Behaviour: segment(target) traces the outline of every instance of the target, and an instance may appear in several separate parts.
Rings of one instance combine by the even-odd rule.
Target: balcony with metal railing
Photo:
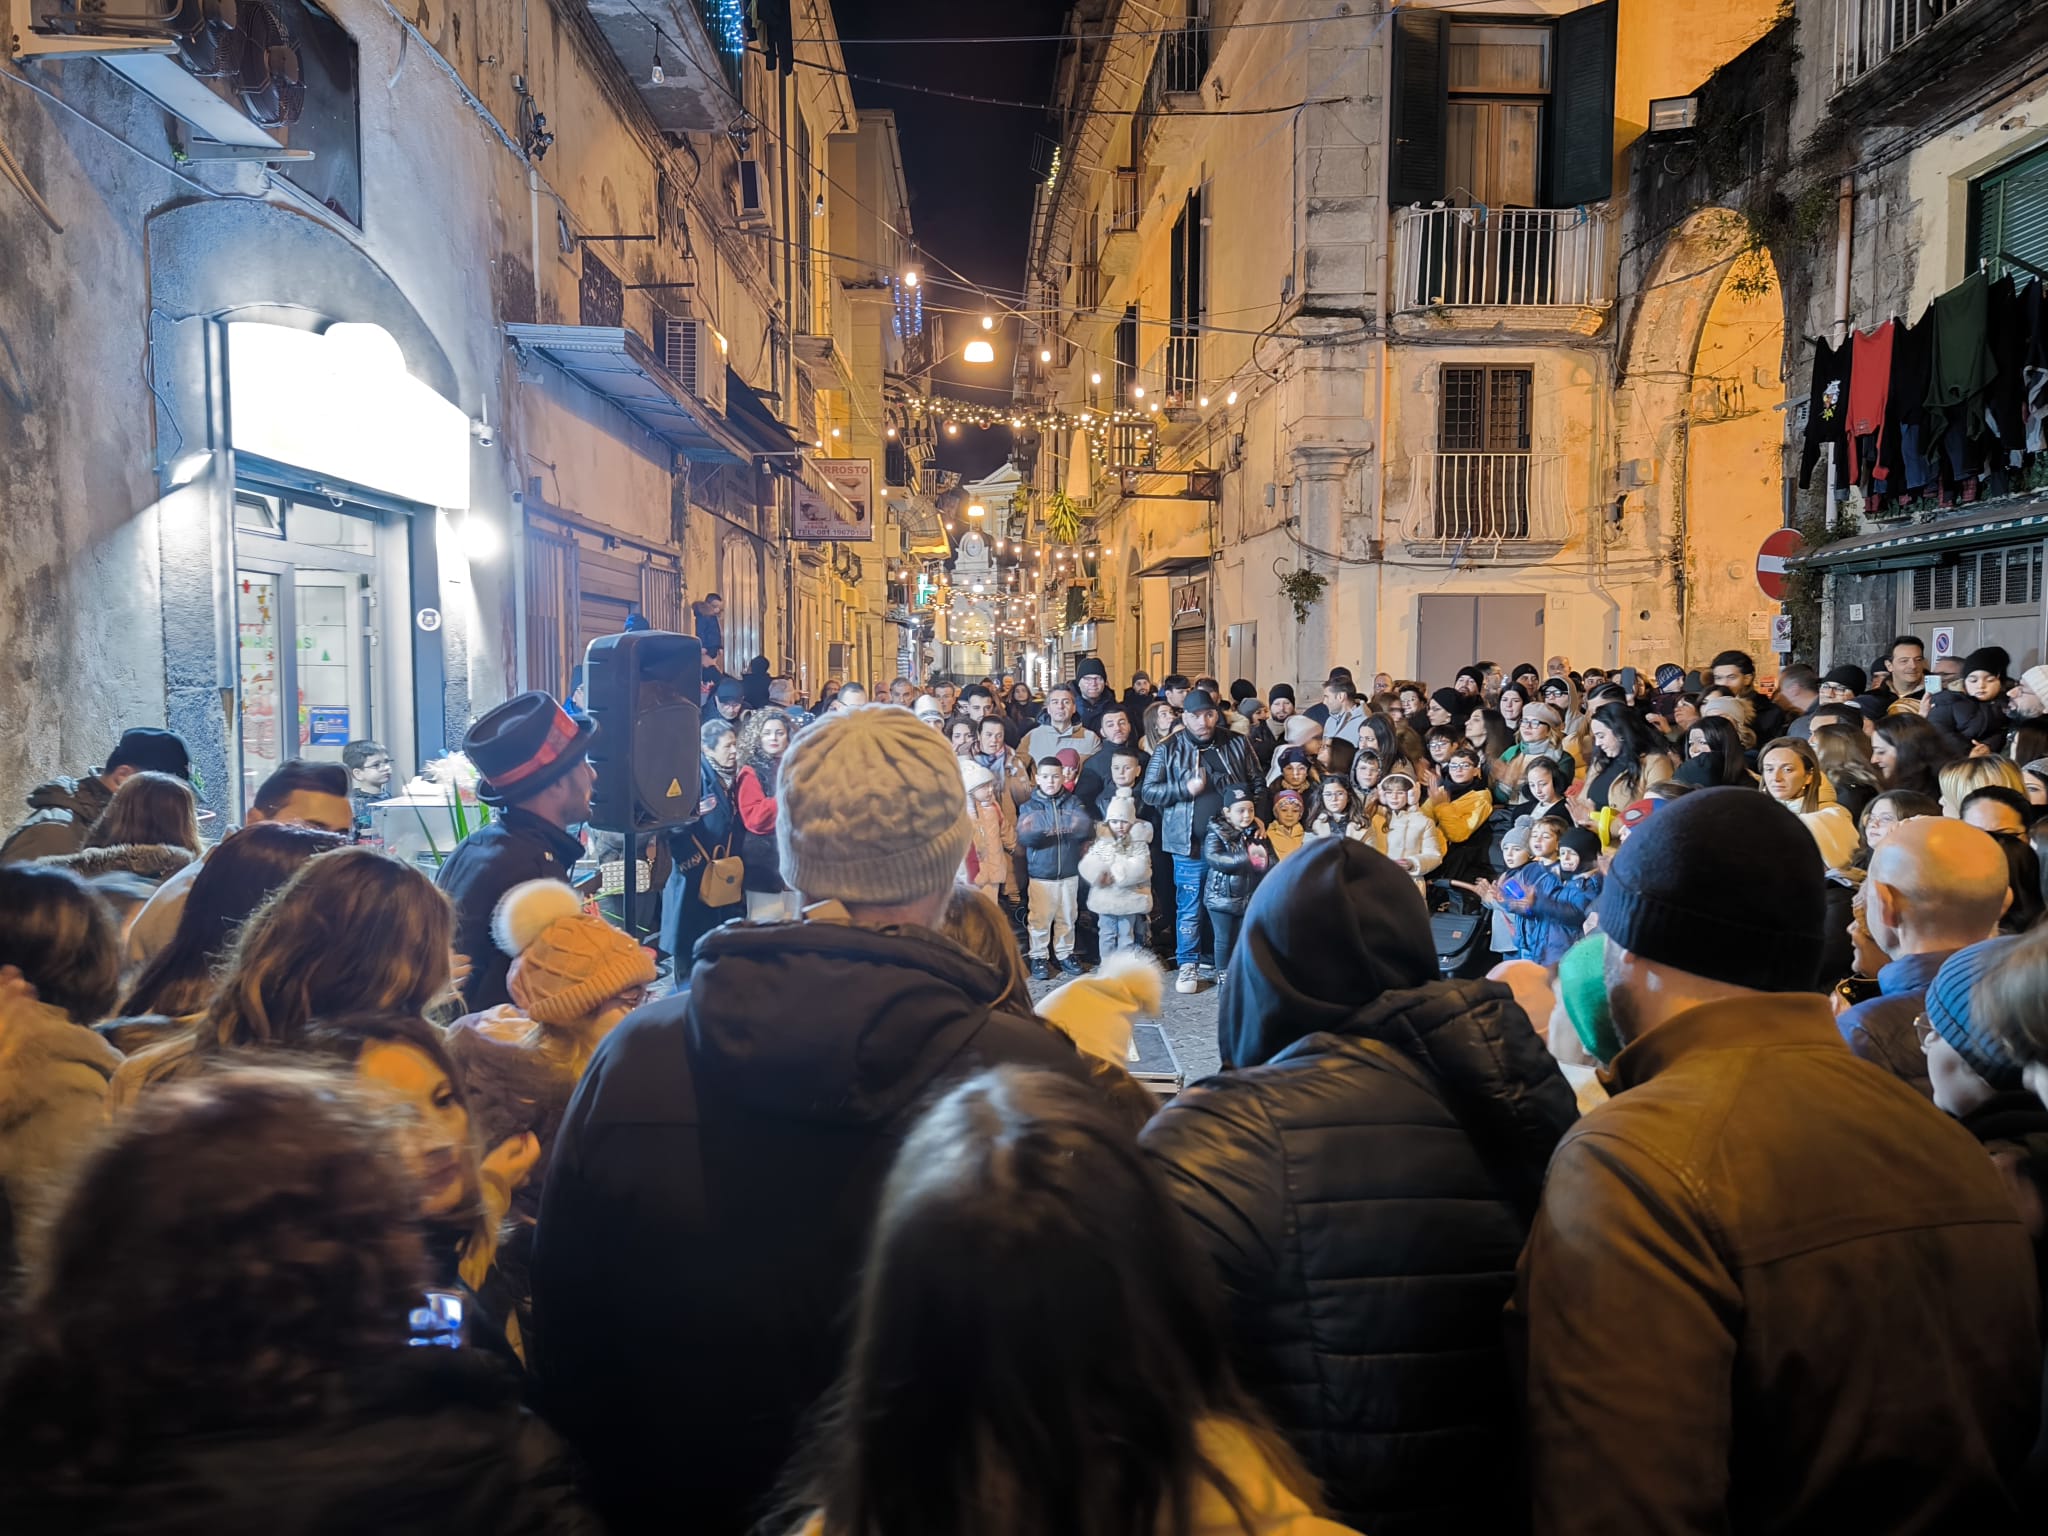
[[[1106,230],[1097,262],[1101,273],[1108,278],[1127,277],[1135,268],[1138,252],[1138,229],[1142,207],[1140,171],[1134,167],[1114,171]]]
[[[1147,392],[1144,399],[1120,401],[1121,406],[1140,405],[1154,415],[1162,433],[1172,437],[1174,428],[1195,421],[1202,389],[1200,370],[1200,333],[1189,323],[1176,321],[1168,323],[1174,328],[1150,356],[1137,379]]]
[[[1613,302],[1612,223],[1605,215],[1586,209],[1521,209],[1440,206],[1403,208],[1396,213],[1396,313],[1407,318],[1406,330],[1519,327],[1594,333]]]
[[[1879,67],[1895,53],[1919,40],[1942,22],[1973,4],[1973,0],[1837,0],[1834,72],[1835,89],[1842,89]]]
[[[1440,452],[1420,457],[1414,464],[1409,505],[1400,530],[1411,556],[1452,559],[1539,559],[1561,547],[1567,536],[1558,460],[1529,452]]]
[[[1162,36],[1133,123],[1134,158],[1147,163],[1159,157],[1171,158],[1187,149],[1200,105],[1200,88],[1209,64],[1209,30],[1202,26],[1190,26]]]
[[[800,304],[799,328],[791,340],[799,362],[810,372],[816,388],[849,390],[852,386],[851,354],[853,342],[852,304],[849,295],[839,281],[829,279],[821,285],[829,302]]]
[[[1901,123],[1930,124],[1978,99],[1987,69],[2032,56],[2048,45],[2048,7],[2035,0],[1834,0],[1831,113],[1852,126]]]

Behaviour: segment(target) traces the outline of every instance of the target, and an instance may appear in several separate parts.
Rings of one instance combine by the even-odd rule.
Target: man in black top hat
[[[593,721],[572,719],[547,693],[535,691],[516,696],[476,719],[465,736],[462,748],[480,772],[479,797],[499,811],[497,818],[462,842],[441,868],[438,883],[456,906],[456,947],[472,964],[461,990],[466,1011],[473,1012],[510,1001],[506,983],[510,960],[494,943],[491,924],[499,901],[512,886],[538,878],[568,879],[584,848],[580,838],[567,829],[588,819],[595,774],[586,757],[598,729]]]
[[[75,779],[62,776],[37,787],[26,797],[31,813],[0,847],[0,864],[22,862],[81,851],[91,830],[121,784],[136,771],[154,771],[190,779],[190,761],[185,742],[172,731],[145,727],[126,730],[104,766]]]

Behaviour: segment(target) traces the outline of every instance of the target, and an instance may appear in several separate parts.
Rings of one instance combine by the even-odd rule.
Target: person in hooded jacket
[[[868,1230],[891,1159],[920,1110],[948,1083],[991,1065],[1044,1066],[1085,1081],[1088,1070],[1069,1041],[1023,1012],[994,968],[936,932],[971,836],[958,763],[942,738],[898,708],[871,705],[823,720],[798,737],[780,765],[779,866],[804,903],[800,923],[723,926],[700,941],[689,987],[632,1013],[603,1042],[579,1085],[554,1148],[537,1231],[530,1353],[551,1419],[589,1463],[592,1491],[615,1536],[675,1529],[679,1517],[704,1536],[738,1536],[761,1514],[808,1414],[842,1360]]]
[[[1389,859],[1348,838],[1314,842],[1271,873],[1251,902],[1240,940],[1244,955],[1221,992],[1218,1047],[1227,1072],[1182,1092],[1140,1136],[1223,1281],[1234,1362],[1245,1383],[1323,1484],[1334,1516],[1376,1536],[1524,1530],[1528,1519],[1515,1474],[1519,1433],[1501,1319],[1553,1148],[1577,1117],[1572,1091],[1507,987],[1491,981],[1442,981],[1426,907],[1409,876]]]

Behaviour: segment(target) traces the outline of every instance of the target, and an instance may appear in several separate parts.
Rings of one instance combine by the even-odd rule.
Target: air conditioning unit
[[[291,127],[306,109],[308,90],[301,33],[305,9],[303,0],[186,0],[168,11],[124,0],[10,0],[10,51],[15,58],[96,56],[192,129],[195,154],[215,155],[219,148],[255,152],[246,159],[310,160],[310,151],[286,151],[278,133]]]
[[[769,214],[766,201],[766,190],[760,162],[751,158],[742,158],[737,162],[736,211],[740,227],[759,227],[769,224]]]
[[[657,315],[661,364],[689,393],[721,413],[726,410],[726,341],[709,323],[699,319]]]

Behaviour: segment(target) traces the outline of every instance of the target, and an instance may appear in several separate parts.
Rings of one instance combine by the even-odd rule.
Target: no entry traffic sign
[[[1787,562],[1804,550],[1804,540],[1796,529],[1784,528],[1770,534],[1760,548],[1756,563],[1757,582],[1764,595],[1774,601],[1782,600],[1785,591]]]

